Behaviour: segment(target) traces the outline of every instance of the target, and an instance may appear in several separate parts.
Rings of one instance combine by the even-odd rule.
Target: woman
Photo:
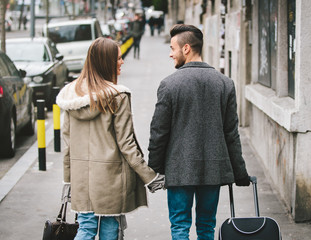
[[[64,183],[71,183],[71,204],[72,210],[78,212],[79,228],[75,240],[82,240],[94,239],[98,231],[100,240],[108,240],[123,239],[124,214],[132,211],[141,206],[147,206],[146,191],[143,185],[153,182],[158,176],[153,170],[149,168],[143,158],[143,154],[137,142],[133,127],[131,108],[130,93],[126,87],[117,84],[117,77],[121,72],[122,59],[120,47],[112,40],[104,38],[98,38],[93,42],[88,51],[84,67],[79,78],[63,88],[57,97],[57,103],[65,112],[63,128],[63,139],[65,144],[64,167]]]

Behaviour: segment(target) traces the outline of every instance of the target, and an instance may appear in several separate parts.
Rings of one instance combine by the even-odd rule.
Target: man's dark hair
[[[180,47],[182,47],[186,44],[189,44],[194,52],[198,53],[201,57],[201,55],[203,44],[203,34],[200,29],[192,25],[178,24],[176,24],[171,28],[170,33],[171,38],[172,38],[177,35],[181,35],[177,37],[177,41]]]

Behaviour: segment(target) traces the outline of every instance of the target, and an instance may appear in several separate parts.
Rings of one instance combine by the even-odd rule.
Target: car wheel
[[[34,105],[32,102],[29,109],[29,113],[30,117],[29,121],[25,127],[24,132],[25,130],[25,134],[29,135],[33,135],[35,131],[35,122],[36,124],[35,111]]]
[[[7,130],[6,135],[5,133],[3,141],[5,143],[1,145],[0,153],[1,157],[7,157],[9,158],[14,156],[15,154],[16,133],[16,128],[15,121],[13,115],[14,114],[11,114],[10,119]]]

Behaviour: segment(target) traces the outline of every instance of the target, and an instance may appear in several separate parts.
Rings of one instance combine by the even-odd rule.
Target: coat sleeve
[[[232,87],[230,91],[227,103],[227,106],[225,114],[224,127],[224,131],[226,143],[231,163],[233,170],[235,180],[244,178],[248,176],[247,170],[246,169],[245,162],[242,155],[242,151],[240,137],[238,129],[239,124],[238,121],[237,108],[235,88],[232,80]]]
[[[145,184],[147,184],[154,180],[156,176],[156,174],[147,164],[143,157],[142,151],[141,151],[135,136],[131,110],[130,97],[128,94],[122,94],[116,97],[118,108],[114,116],[114,127],[116,136],[116,140],[120,151],[123,156],[130,166],[139,176]]]
[[[158,99],[156,105],[154,114],[152,120],[150,130],[150,137],[148,151],[149,149],[149,156],[148,165],[157,172],[161,174],[165,174],[165,163],[166,151],[170,136],[171,120],[172,115],[170,95],[168,90],[166,87],[164,82],[162,81],[158,89],[157,96]]]
[[[64,121],[62,129],[62,134],[64,142],[64,148],[63,155],[64,153],[63,160],[63,179],[65,183],[70,183],[70,126],[69,115],[68,111],[65,111],[64,117]]]

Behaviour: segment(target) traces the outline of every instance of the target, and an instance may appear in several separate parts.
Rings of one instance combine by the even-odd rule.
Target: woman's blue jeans
[[[194,195],[196,200],[196,224],[197,240],[214,240],[214,229],[216,225],[216,215],[219,197],[220,186],[184,186],[182,187],[171,187],[167,189],[167,193],[169,213],[169,217],[171,224],[171,230],[172,240],[189,240],[189,233],[192,222],[192,211],[193,201]]]
[[[102,240],[118,240],[119,224],[115,217],[103,217],[95,216],[94,213],[80,213],[79,212],[78,217],[79,226],[77,234],[74,240],[94,240],[96,235],[98,231],[99,233],[99,239]]]

